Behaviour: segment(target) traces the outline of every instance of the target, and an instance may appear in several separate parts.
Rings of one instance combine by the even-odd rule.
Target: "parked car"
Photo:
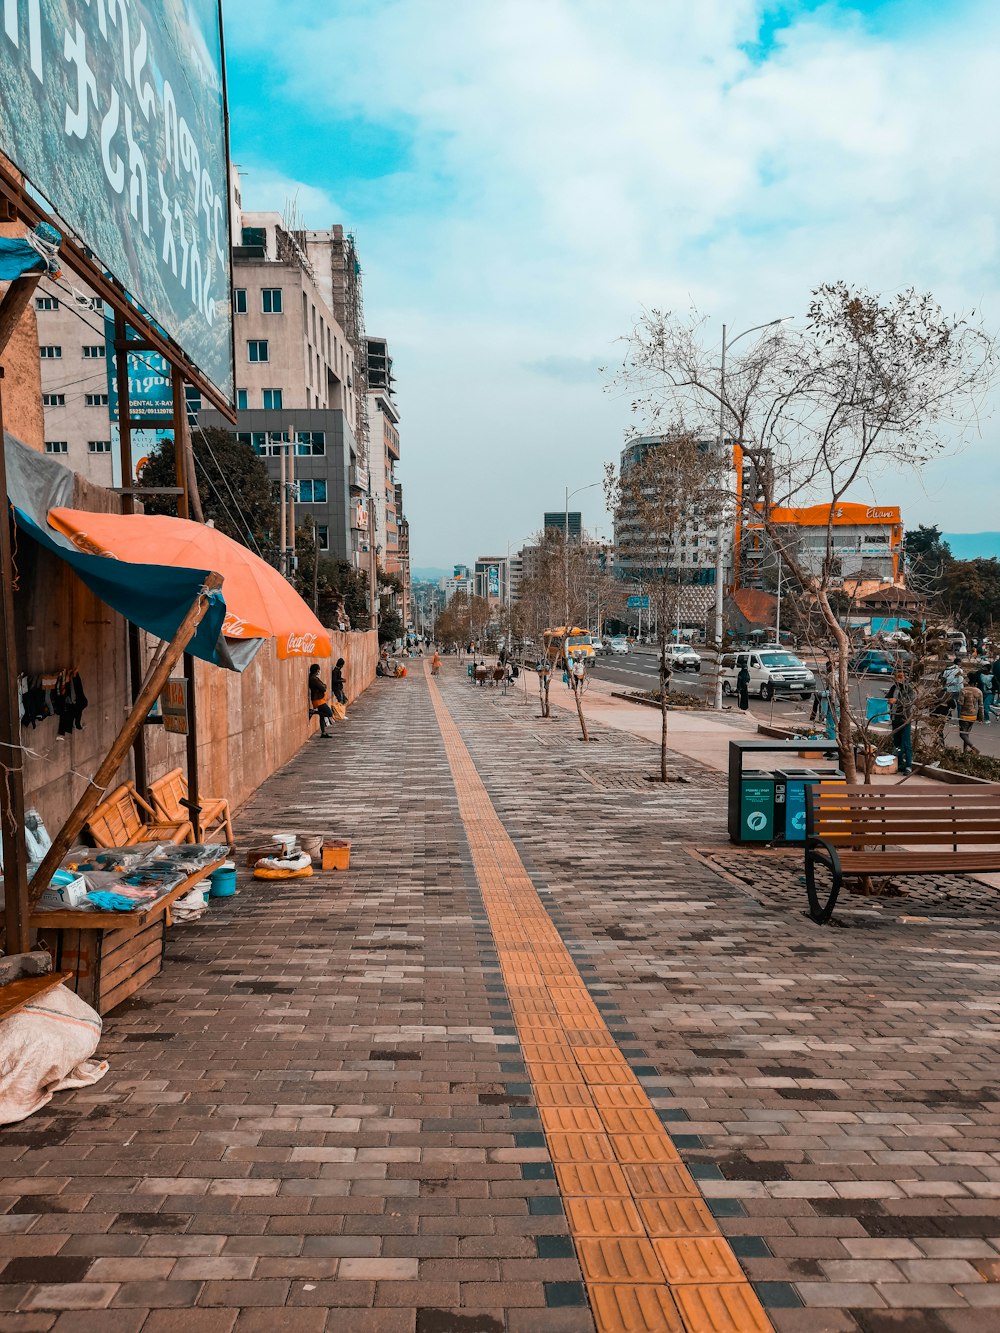
[[[911,657],[910,653],[903,651],[882,651],[869,649],[857,655],[850,664],[850,670],[856,674],[887,675],[892,675],[898,665],[908,666]]]
[[[687,670],[700,672],[702,664],[701,656],[688,644],[682,643],[667,645],[666,652],[668,663],[672,669],[682,671]]]
[[[724,654],[720,662],[720,672],[723,694],[730,696],[735,694],[738,673],[744,664],[748,666],[750,677],[749,692],[764,700],[769,700],[777,694],[798,694],[802,700],[809,699],[817,687],[816,678],[811,670],[794,654],[776,646],[761,648],[743,652]]]

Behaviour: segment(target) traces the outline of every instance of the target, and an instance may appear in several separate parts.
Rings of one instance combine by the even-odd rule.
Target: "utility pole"
[[[296,520],[295,511],[296,499],[295,462],[296,454],[295,429],[294,424],[290,424],[288,432],[289,439],[287,445],[289,461],[289,540],[290,552],[287,576],[290,581],[294,579],[296,560]]]
[[[280,451],[279,485],[280,497],[280,553],[279,568],[283,576],[287,576],[287,459],[284,445],[282,443]],[[272,438],[270,432],[267,437],[269,450]]]
[[[715,594],[715,617],[714,634],[716,645],[716,674],[714,708],[721,711],[723,705],[721,664],[723,636],[724,590],[724,563],[725,513],[720,502],[720,510],[716,533]],[[722,324],[722,346],[720,380],[719,424],[719,446],[720,466],[724,467],[726,450],[725,437],[725,370],[727,326]]]

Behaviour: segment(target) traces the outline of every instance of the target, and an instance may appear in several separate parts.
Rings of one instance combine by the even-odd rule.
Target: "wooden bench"
[[[189,818],[190,809],[187,781],[182,768],[177,768],[150,784],[150,794],[153,807],[158,818],[179,823]],[[225,799],[201,796],[200,804],[201,841],[205,843],[217,841],[217,834],[224,831],[227,844],[231,847],[234,841],[229,802]]]
[[[92,813],[85,826],[97,846],[109,848],[123,847],[130,844],[157,841],[179,843],[193,840],[192,826],[188,819],[172,820],[158,818],[152,806],[141,798],[132,782],[128,782],[115,789]]]
[[[9,1017],[30,1003],[46,995],[57,986],[73,977],[70,972],[57,971],[38,976],[22,977],[0,986],[0,1020]]]
[[[934,782],[925,788],[912,785],[841,787],[806,786],[805,875],[810,917],[823,925],[831,918],[845,876],[971,873],[1000,871],[1000,784],[948,786]],[[832,888],[824,904],[816,879],[816,866],[824,866],[832,877]]]

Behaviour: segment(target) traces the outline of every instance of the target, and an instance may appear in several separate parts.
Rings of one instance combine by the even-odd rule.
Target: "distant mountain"
[[[452,568],[447,569],[435,567],[422,567],[418,568],[411,568],[411,580],[437,582],[443,578],[450,577],[453,572]]]
[[[1000,558],[1000,532],[983,532],[979,533],[942,533],[943,540],[947,542],[955,559],[967,560],[979,558]]]

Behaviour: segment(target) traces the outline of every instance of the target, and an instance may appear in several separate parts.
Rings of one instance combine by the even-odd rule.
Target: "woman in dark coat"
[[[750,674],[747,664],[744,662],[738,674],[736,684],[738,705],[741,710],[749,710],[749,696]]]

